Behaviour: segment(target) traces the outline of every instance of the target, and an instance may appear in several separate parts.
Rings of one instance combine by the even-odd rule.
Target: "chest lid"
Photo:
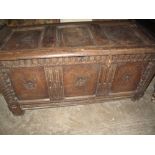
[[[105,22],[98,22],[76,23],[70,23],[49,25],[45,25],[37,27],[36,26],[32,27],[9,28],[5,28],[0,31],[0,55],[2,56],[11,54],[18,56],[18,55],[22,56],[32,56],[36,55],[41,56],[67,54],[74,54],[78,53],[83,54],[87,51],[92,51],[92,50],[96,52],[104,50],[103,54],[105,54],[105,51],[107,51],[115,49],[125,49],[154,47],[155,43],[154,39],[140,26],[130,22],[117,22],[107,21]]]

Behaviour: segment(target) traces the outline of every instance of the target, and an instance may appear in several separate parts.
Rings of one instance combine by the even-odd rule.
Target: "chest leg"
[[[152,102],[154,102],[155,104],[155,82],[154,85],[154,90],[152,96]]]

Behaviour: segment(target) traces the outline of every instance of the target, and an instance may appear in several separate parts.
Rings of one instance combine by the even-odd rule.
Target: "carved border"
[[[141,62],[150,61],[155,61],[155,54],[145,54],[141,53],[143,54],[126,54],[116,55],[112,55],[112,61],[111,59],[112,63],[121,63],[128,62],[132,62],[143,61]]]
[[[146,61],[155,61],[155,54],[122,54],[120,55],[112,55],[94,56],[81,56],[63,57],[48,58],[30,59],[21,60],[5,61],[0,61],[0,66],[3,67],[11,68],[20,67],[30,67],[45,66],[49,66],[66,65],[83,64],[97,63],[106,64],[108,65],[110,59],[110,63],[118,63],[129,62]]]
[[[44,66],[51,66],[64,65],[81,64],[98,63],[106,63],[106,62],[108,58],[108,56],[75,56],[73,57],[57,57],[53,58],[31,59],[20,60],[10,61],[1,61],[0,64],[1,66],[10,68],[15,67],[27,67]]]

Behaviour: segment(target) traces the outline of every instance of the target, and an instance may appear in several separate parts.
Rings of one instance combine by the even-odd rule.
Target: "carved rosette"
[[[63,80],[63,74],[62,67],[46,67],[44,68],[47,81],[48,85],[49,93],[49,97],[51,102],[55,102],[54,101],[63,99],[64,95]]]

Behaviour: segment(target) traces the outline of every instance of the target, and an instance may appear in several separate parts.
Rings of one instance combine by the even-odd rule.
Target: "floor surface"
[[[0,97],[0,134],[45,134],[155,134],[155,103],[151,103],[151,96],[153,89],[153,82],[155,82],[155,78],[148,88],[143,98],[142,97],[139,101],[133,102],[129,99],[125,99],[117,101],[106,102],[102,103],[87,105],[83,105],[66,107],[37,110],[27,110],[24,116],[13,116],[9,111],[3,97]]]

